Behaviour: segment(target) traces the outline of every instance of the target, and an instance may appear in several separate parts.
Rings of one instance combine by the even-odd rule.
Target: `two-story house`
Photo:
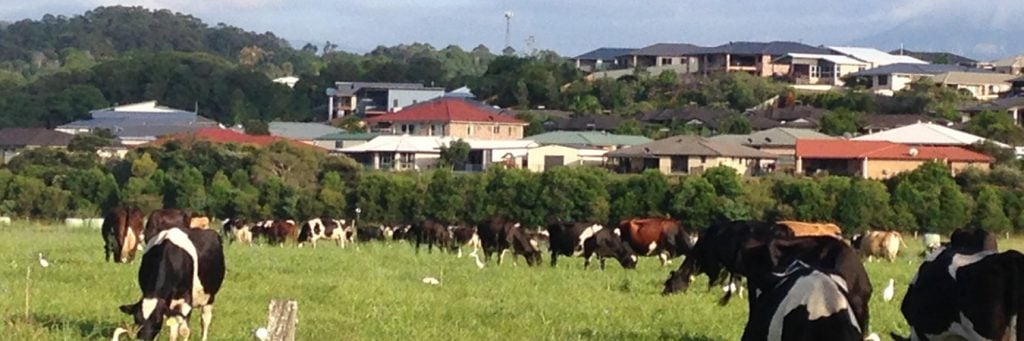
[[[509,115],[502,115],[500,111],[481,102],[459,98],[443,97],[410,106],[396,112],[368,118],[364,121],[369,129],[376,132],[428,136],[437,136],[494,140],[523,139],[524,129],[528,124]]]
[[[635,50],[631,48],[599,48],[572,58],[571,61],[575,63],[576,67],[585,72],[591,72],[603,70],[618,69],[624,68],[625,64],[621,65],[616,57],[627,54]]]
[[[441,97],[445,94],[444,88],[436,87],[429,87],[416,83],[389,83],[367,82],[336,82],[335,87],[327,90],[331,102],[330,106],[329,119],[354,115],[365,117],[388,113],[418,103]]]
[[[774,41],[772,42],[732,42],[714,47],[703,49],[697,53],[700,59],[700,71],[705,74],[719,72],[745,72],[764,77],[789,74],[792,65],[788,62],[776,61],[778,58],[792,53],[822,55],[833,54],[828,50],[823,48],[815,47],[796,42]]]
[[[686,67],[691,66],[694,73],[698,67],[698,60],[695,56],[706,48],[686,43],[658,43],[617,56],[620,65],[624,65],[626,68],[645,67],[682,66],[684,71],[679,73],[686,73]]]

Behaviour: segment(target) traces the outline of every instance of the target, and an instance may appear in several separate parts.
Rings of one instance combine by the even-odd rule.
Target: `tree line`
[[[826,221],[837,222],[848,231],[871,229],[947,232],[959,227],[976,226],[999,232],[1024,231],[1024,173],[1014,168],[998,168],[990,172],[966,171],[953,178],[945,166],[933,162],[885,181],[833,176],[800,176],[778,175],[745,179],[726,166],[710,169],[701,175],[666,176],[652,170],[641,174],[615,174],[598,167],[562,167],[538,173],[495,166],[482,173],[463,173],[444,168],[426,172],[391,172],[365,171],[351,159],[282,143],[265,148],[173,141],[161,146],[146,147],[131,152],[125,159],[103,162],[86,148],[78,151],[34,149],[16,157],[0,171],[0,213],[37,220],[95,216],[115,205],[133,205],[148,210],[164,207],[186,208],[220,218],[234,217],[307,219],[314,217],[353,217],[355,208],[361,209],[363,221],[394,224],[431,219],[447,223],[479,223],[493,216],[506,216],[533,227],[557,220],[609,223],[636,216],[671,216],[694,228],[704,228],[718,222],[737,219]]]

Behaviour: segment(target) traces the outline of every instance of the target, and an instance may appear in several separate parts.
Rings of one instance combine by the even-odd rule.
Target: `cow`
[[[478,233],[485,256],[485,261],[489,261],[492,254],[499,253],[498,263],[502,264],[505,252],[510,249],[513,253],[513,260],[514,264],[519,255],[523,255],[529,266],[534,266],[539,264],[541,260],[541,255],[535,240],[530,239],[519,223],[500,217],[496,217],[483,224],[478,225]]]
[[[392,240],[402,240],[415,239],[411,235],[412,225],[398,225],[393,227]]]
[[[419,252],[421,244],[426,244],[428,248],[428,252],[432,252],[433,247],[436,246],[442,250],[447,249],[451,243],[451,236],[448,231],[447,227],[440,223],[432,220],[428,220],[413,226],[412,230],[415,240],[415,244],[416,252]]]
[[[898,231],[869,231],[861,235],[854,246],[858,248],[864,256],[868,257],[870,261],[874,256],[884,257],[891,262],[895,260],[901,245],[905,245],[903,241],[902,236]]]
[[[101,228],[101,232],[104,242],[105,261],[110,261],[112,256],[115,263],[127,263],[133,261],[137,249],[142,243],[143,224],[144,216],[143,212],[139,208],[119,207],[111,210],[104,217],[104,221]]]
[[[297,240],[298,230],[294,221],[289,219],[290,220],[269,220],[257,223],[254,229],[254,237],[260,236],[266,239],[269,245],[279,245],[283,246],[286,241],[291,240]]]
[[[768,340],[830,340],[853,341],[862,340],[863,331],[851,308],[846,282],[843,278],[823,269],[810,266],[800,261],[794,261],[783,273],[772,273],[768,285],[769,290],[760,294],[753,304],[741,339],[745,341]]]
[[[941,235],[934,233],[924,233],[922,239],[923,237],[924,250],[924,254],[929,254],[935,251],[941,247]]]
[[[928,255],[909,286],[901,306],[901,311],[910,327],[910,340],[964,339],[971,340],[1024,340],[1024,293],[1024,254],[1012,250],[1001,253],[993,250],[979,250],[985,245],[970,245],[960,248],[954,247],[950,246]],[[893,333],[893,339],[905,339]]]
[[[157,234],[161,231],[175,227],[186,228],[191,227],[191,214],[188,210],[176,209],[159,209],[150,213],[145,226],[144,234],[144,238],[147,243]]]
[[[302,224],[298,238],[298,244],[300,248],[306,243],[310,243],[315,249],[318,240],[322,239],[335,241],[337,245],[343,248],[347,245],[348,239],[344,230],[345,220],[335,220],[324,218],[317,218],[309,220]]]
[[[391,227],[384,225],[378,225],[376,226],[361,226],[355,229],[358,231],[356,232],[357,240],[361,242],[378,241],[388,241],[393,235],[393,231]]]
[[[789,231],[794,236],[800,237],[807,236],[828,236],[841,237],[842,233],[841,228],[837,225],[829,223],[813,223],[797,221],[780,221],[776,223],[776,228]]]
[[[659,218],[638,218],[622,220],[619,225],[623,240],[627,242],[632,250],[643,256],[658,256],[663,267],[670,263],[670,259],[682,255],[687,254],[696,242],[697,236],[688,232],[678,221],[667,218]]]
[[[970,252],[989,251],[997,251],[998,247],[996,237],[992,234],[984,229],[978,228],[967,229],[963,228],[958,228],[951,234],[950,238],[949,247],[961,250],[961,252],[966,252],[963,250],[970,250]]]
[[[621,238],[621,232],[618,228],[608,229],[602,225],[594,223],[553,223],[546,226],[549,236],[548,246],[551,256],[551,267],[556,266],[558,256],[585,256],[584,268],[588,268],[592,254],[597,255],[602,269],[604,269],[604,257],[614,257],[625,269],[635,269],[637,257]]]
[[[747,278],[748,289],[751,293],[747,303],[752,306],[758,292],[765,292],[771,289],[771,271],[798,261],[836,273],[848,283],[849,301],[860,326],[866,331],[869,320],[868,303],[873,290],[858,253],[843,240],[832,236],[796,237],[774,228],[770,223],[747,221],[738,221],[710,227],[702,236],[691,253],[678,270],[671,272],[663,291],[665,295],[687,290],[691,276],[702,272],[708,276],[710,285],[720,285],[727,277],[732,281],[741,276]],[[719,303],[726,304],[733,293],[729,290]]]
[[[252,243],[253,237],[253,226],[244,219],[227,219],[222,222],[222,232],[225,238],[229,241],[236,241],[247,245]]]
[[[210,221],[209,217],[203,216],[192,216],[190,220],[189,227],[191,228],[206,229],[210,229]]]
[[[215,298],[222,285],[226,269],[221,239],[215,231],[174,227],[164,230],[152,236],[144,251],[138,275],[138,280],[141,291],[141,299],[135,303],[121,306],[121,311],[132,316],[136,325],[140,327],[136,338],[143,340],[152,340],[156,338],[164,324],[165,319],[170,319],[167,323],[170,327],[170,339],[175,341],[179,334],[188,340],[190,332],[188,322],[193,309],[201,309],[202,340],[208,340],[210,326]]]
[[[452,248],[457,253],[457,257],[460,258],[464,255],[462,251],[463,247],[469,247],[474,252],[476,252],[482,248],[481,242],[476,227],[456,227],[450,230],[453,242]]]

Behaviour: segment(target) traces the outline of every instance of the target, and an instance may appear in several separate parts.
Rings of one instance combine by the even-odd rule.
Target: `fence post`
[[[297,314],[297,301],[284,299],[272,299],[268,308],[268,322],[267,327],[269,334],[269,340],[274,341],[295,341],[296,327],[298,321]]]

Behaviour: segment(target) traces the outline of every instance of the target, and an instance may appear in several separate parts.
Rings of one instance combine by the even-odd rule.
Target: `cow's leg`
[[[600,266],[600,268],[602,271],[605,270],[605,257],[603,257],[599,255],[598,257]]]
[[[462,248],[460,247],[458,247],[457,250],[457,258],[462,258],[463,256]]]
[[[209,332],[209,328],[212,320],[212,315],[213,305],[206,305],[202,307],[202,341],[207,341]]]
[[[553,251],[551,253],[551,261],[550,263],[552,267],[555,267],[557,263],[557,252]]]
[[[191,331],[188,325],[188,319],[182,316],[177,316],[179,333],[184,340],[189,340],[191,335]]]
[[[498,259],[498,265],[501,265],[505,256],[506,252],[508,252],[508,250],[507,249],[503,249],[502,251],[501,249]]]
[[[668,261],[669,261],[667,252],[663,252],[658,254],[658,256],[661,261],[661,265],[664,267],[668,265]]]

